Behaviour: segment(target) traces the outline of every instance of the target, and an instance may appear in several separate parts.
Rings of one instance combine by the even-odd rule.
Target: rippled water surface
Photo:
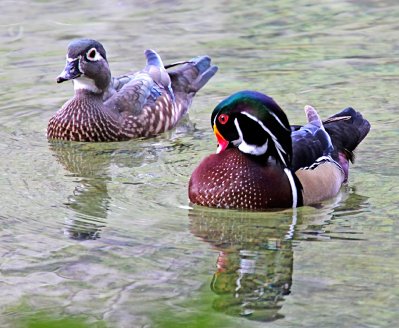
[[[399,256],[398,252],[399,186],[399,96],[399,4],[393,0],[335,1],[264,1],[249,5],[247,1],[10,1],[4,0],[0,17],[0,327],[27,327],[33,323],[61,323],[65,326],[118,327],[265,327],[314,327],[394,327],[399,321]],[[311,103],[326,117],[349,105],[361,111],[372,123],[372,131],[358,149],[356,161],[351,170],[349,185],[334,199],[318,206],[277,212],[253,213],[191,208],[186,194],[189,175],[203,157],[215,151],[216,142],[209,125],[211,109],[223,98],[240,89],[256,89],[271,95],[286,111],[292,123],[304,123],[303,105]],[[48,143],[45,134],[48,119],[73,93],[70,83],[57,85],[54,80],[64,67],[66,46],[72,38],[93,37],[102,42],[107,50],[111,68],[115,75],[144,66],[144,49],[155,48],[167,63],[208,53],[220,71],[195,98],[189,118],[175,130],[153,139],[104,144]]]

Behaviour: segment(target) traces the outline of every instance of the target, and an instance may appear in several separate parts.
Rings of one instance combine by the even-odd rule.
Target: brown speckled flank
[[[217,71],[217,67],[211,65],[211,59],[207,56],[196,57],[188,61],[172,64],[167,67],[176,67],[167,72],[158,53],[151,50],[145,52],[147,63],[143,70],[135,73],[129,73],[120,77],[112,78],[103,46],[98,41],[87,39],[72,41],[68,48],[66,67],[58,78],[58,83],[70,80],[74,83],[75,94],[73,98],[66,102],[49,121],[47,135],[49,139],[96,142],[101,141],[120,141],[133,138],[153,136],[175,127],[178,122],[187,112],[195,95]]]
[[[86,91],[80,91],[78,94],[50,119],[47,132],[48,138],[65,140],[97,142],[126,140],[139,137],[146,137],[166,131],[174,127],[185,113],[182,109],[182,104],[177,104],[172,102],[168,94],[159,97],[153,106],[145,106],[140,115],[126,114],[123,118],[117,119],[103,105],[101,97]]]

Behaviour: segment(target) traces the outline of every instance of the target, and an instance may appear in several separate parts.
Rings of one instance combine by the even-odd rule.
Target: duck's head
[[[97,41],[89,39],[79,39],[71,42],[68,47],[68,51],[66,57],[66,65],[64,69],[57,79],[57,84],[69,80],[73,80],[75,91],[83,89],[96,93],[103,93],[107,88],[111,79],[111,75],[108,63],[106,57],[106,52],[102,44]]]
[[[230,96],[217,105],[212,114],[211,119],[211,123],[218,142],[217,154],[230,147],[236,147],[242,152],[250,155],[261,156],[272,156],[285,167],[289,166],[291,162],[292,152],[291,129],[287,117],[283,111],[273,99],[261,93],[254,91],[240,91]]]

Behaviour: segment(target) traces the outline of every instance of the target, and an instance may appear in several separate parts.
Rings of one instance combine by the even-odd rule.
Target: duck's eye
[[[97,52],[95,48],[90,49],[87,53],[87,59],[90,60],[94,60],[98,59],[97,56]]]
[[[229,115],[225,114],[222,114],[218,116],[218,119],[219,123],[223,125],[227,123],[229,119]]]

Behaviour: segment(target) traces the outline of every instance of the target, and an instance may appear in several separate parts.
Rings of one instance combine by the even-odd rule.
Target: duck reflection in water
[[[193,234],[208,243],[219,252],[216,263],[216,271],[213,276],[210,288],[217,296],[213,302],[213,307],[216,311],[253,320],[265,322],[285,317],[280,313],[285,298],[290,292],[292,284],[294,251],[294,244],[302,240],[314,239],[331,221],[335,215],[349,215],[356,212],[364,206],[367,198],[351,193],[341,192],[332,204],[324,204],[316,209],[312,207],[280,211],[258,212],[245,212],[239,211],[206,209],[202,207],[196,207],[190,211],[190,229]],[[320,240],[326,239],[325,234]]]
[[[157,137],[160,146],[154,147],[154,139],[141,139],[120,143],[80,143],[60,141],[50,141],[49,147],[57,161],[66,169],[77,184],[73,191],[64,204],[72,210],[65,223],[65,233],[69,238],[79,240],[96,239],[100,237],[100,232],[105,228],[111,201],[108,189],[112,179],[111,167],[124,168],[133,168],[141,167],[145,164],[159,163],[160,158],[165,151],[175,151],[182,152],[186,150],[179,140],[181,136],[194,133],[195,128],[188,115],[178,123],[175,129]],[[135,184],[128,180],[126,184]]]
[[[288,232],[295,219],[292,211],[257,213],[246,212],[206,210],[202,208],[196,208],[190,214],[191,232],[198,237],[212,245],[219,253],[217,260],[217,268],[211,283],[211,290],[219,296],[214,300],[213,305],[215,310],[234,316],[244,316],[249,319],[263,321],[271,321],[283,317],[278,312],[281,308],[284,295],[289,294],[292,281],[293,260],[292,239]]]
[[[72,176],[78,184],[73,191],[64,204],[72,210],[65,223],[64,232],[69,238],[79,240],[96,239],[100,237],[100,231],[104,227],[109,207],[110,199],[108,192],[107,183],[110,179],[108,169],[112,152],[90,144],[55,142],[51,142],[50,147],[56,158]]]

